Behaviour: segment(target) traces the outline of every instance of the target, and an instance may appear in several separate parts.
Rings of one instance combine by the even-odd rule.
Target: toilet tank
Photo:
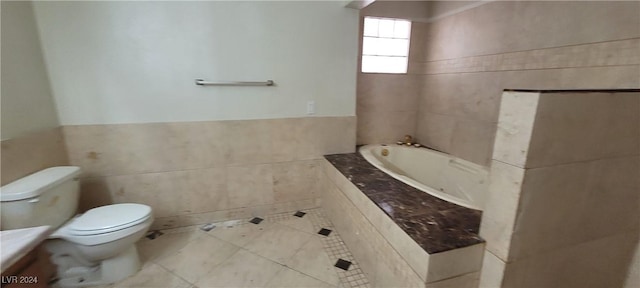
[[[0,229],[5,230],[47,225],[56,229],[76,214],[79,197],[79,180],[80,168],[73,166],[59,166],[45,169],[12,182],[0,188]]]

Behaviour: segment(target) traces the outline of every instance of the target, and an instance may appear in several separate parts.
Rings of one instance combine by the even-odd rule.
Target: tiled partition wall
[[[493,1],[484,5],[428,23],[425,29],[423,58],[414,60],[420,62],[409,66],[411,74],[421,74],[418,80],[422,85],[422,92],[419,100],[416,134],[421,143],[483,165],[489,165],[496,128],[501,91],[505,89],[553,89],[636,88],[640,86],[640,1]],[[433,5],[443,5],[436,1]]]
[[[540,93],[536,92],[505,92],[502,97],[498,127],[491,169],[491,184],[479,234],[487,241],[480,287],[622,287],[628,272],[640,266],[630,264],[639,235],[640,161],[640,92],[600,93],[576,92]]]
[[[68,165],[67,153],[62,134],[61,128],[49,128],[1,141],[1,185],[5,185],[13,181],[43,169],[55,166]]]
[[[355,117],[318,117],[281,119],[137,124],[63,126],[71,164],[83,167],[81,205],[83,209],[105,204],[127,202],[145,203],[153,207],[156,219],[154,228],[164,228],[196,224],[314,207],[318,207],[320,169],[318,161],[323,154],[353,152],[355,148]]]

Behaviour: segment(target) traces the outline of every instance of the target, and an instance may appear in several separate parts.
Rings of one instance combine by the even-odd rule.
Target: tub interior
[[[442,199],[471,208],[482,210],[484,206],[485,198],[488,187],[488,168],[439,152],[425,148],[419,148],[403,146],[396,146],[368,145],[360,148],[363,156],[370,161],[373,165],[401,181]],[[386,157],[382,155],[382,149],[387,149],[389,153]]]

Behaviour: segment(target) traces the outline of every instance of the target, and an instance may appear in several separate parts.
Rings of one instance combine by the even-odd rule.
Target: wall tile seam
[[[479,59],[462,59],[442,61],[434,61],[413,63],[414,69],[419,68],[435,70],[440,69],[489,69],[493,67],[495,69],[505,69],[499,67],[509,66],[516,67],[524,65],[543,65],[547,66],[552,65],[559,66],[565,62],[571,64],[581,61],[581,64],[574,64],[583,66],[604,65],[624,65],[622,64],[605,64],[593,63],[602,61],[602,57],[611,62],[624,60],[624,64],[638,64],[640,56],[633,53],[629,55],[609,55],[615,51],[587,51],[583,52],[559,52],[553,55],[522,55],[502,54],[495,56],[478,56]],[[635,49],[628,49],[616,49],[616,52],[624,51],[625,52],[631,51],[635,52]],[[576,59],[571,57],[585,56],[587,54],[593,58],[584,58]],[[595,55],[601,57],[592,57]],[[533,62],[531,60],[540,60]],[[609,57],[615,56],[615,58]],[[483,59],[482,57],[488,57]]]
[[[516,164],[505,162],[501,160],[493,158],[492,157],[491,161],[501,162],[499,163],[504,164],[510,166],[514,168],[517,168],[523,170],[527,170],[531,168],[529,168],[523,167]]]
[[[518,195],[516,210],[516,214],[509,229],[512,236],[519,221],[522,217],[522,211],[520,208],[523,204],[523,197],[520,196],[527,181],[526,176],[527,170],[559,166],[570,165],[578,163],[584,163],[623,158],[629,158],[622,156],[624,157],[603,158],[596,160],[583,161],[564,164],[533,168],[526,168],[522,167],[495,159],[492,160],[517,169],[524,170],[523,176]],[[629,231],[634,232],[634,230],[629,230],[630,227],[624,227],[619,231],[587,239],[576,243],[563,245],[563,246],[545,250],[543,253],[554,251],[561,248],[565,248],[600,239],[611,237],[616,235],[629,233]],[[491,252],[489,248],[484,249],[489,252],[502,261],[506,263],[509,263],[526,258],[535,257],[535,255],[528,255],[525,257],[512,258],[513,254],[509,252],[515,238],[510,237],[507,251],[506,260],[492,252]],[[635,231],[635,232],[640,231],[640,226]],[[632,158],[638,157],[636,155]]]
[[[503,259],[499,256],[495,254],[491,251],[487,249],[485,249],[485,252],[490,254],[494,256],[494,257],[500,261],[505,264],[510,263],[512,262],[508,262]]]
[[[223,212],[234,211],[242,209],[254,208],[256,207],[271,206],[283,204],[296,203],[306,201],[319,199],[319,197],[312,197],[310,198],[306,198],[286,201],[276,202],[264,204],[255,205],[251,206],[241,206],[218,210],[214,210],[198,212],[190,213],[178,214],[167,216],[163,216],[157,217],[158,219],[162,218],[187,217],[191,215],[205,214],[219,212]]]
[[[200,120],[169,121],[155,122],[132,122],[104,123],[82,124],[61,124],[56,127],[67,128],[74,128],[78,127],[83,128],[89,128],[86,126],[114,126],[137,125],[170,125],[193,124],[219,123],[224,122],[238,122],[261,121],[279,121],[284,120],[307,119],[312,119],[316,120],[323,119],[351,118],[357,115],[317,115],[319,116],[303,117],[297,116],[273,118],[238,119],[222,119]],[[225,125],[229,123],[221,123]]]
[[[512,257],[511,248],[514,238],[513,236],[517,222],[517,219],[520,218],[521,211],[520,207],[521,207],[522,202],[521,191],[523,190],[519,189],[517,197],[517,201],[516,212],[512,220],[514,221],[509,221],[508,226],[508,230],[509,236],[507,244],[506,242],[506,247],[493,248],[493,245],[490,245],[489,241],[485,239],[485,251],[490,253],[496,257],[496,258],[505,263]],[[505,248],[505,259],[501,256],[496,254],[492,249],[500,250],[501,248]],[[524,177],[523,177],[521,185],[521,187],[524,182]],[[482,223],[481,221],[480,231],[482,231]],[[504,217],[500,220],[505,220]],[[495,252],[500,252],[499,250]]]
[[[592,244],[590,243],[595,242],[610,238],[621,237],[625,235],[628,237],[635,237],[638,241],[638,235],[633,234],[637,231],[628,231],[628,230],[592,239],[558,247],[553,249],[545,250],[541,252],[537,252],[532,255],[525,255],[525,257],[520,257],[506,261],[497,256],[499,260],[503,261],[506,264],[512,264],[519,261],[524,261],[541,257],[543,257],[548,254],[557,254],[557,252],[577,247]],[[513,255],[510,252],[509,255]],[[493,253],[489,252],[494,255]]]
[[[293,203],[305,202],[311,200],[316,200],[322,197],[312,197],[310,198],[298,199],[286,201],[276,202],[271,203],[261,204],[250,206],[241,206],[223,209],[219,210],[215,210],[199,212],[195,212],[189,213],[157,217],[161,218],[182,217],[192,215],[205,214],[219,212],[235,211],[243,209],[258,207],[267,206],[271,206],[284,204]]]
[[[415,109],[409,109],[411,110],[405,109],[388,109],[384,107],[378,108],[379,107],[374,108],[370,108],[366,107],[368,108],[362,109],[364,111],[360,111],[362,112],[367,111],[364,113],[360,113],[363,114],[367,114],[373,112],[386,112],[388,113],[393,112],[397,113],[402,112],[410,113],[419,111],[417,106]]]
[[[237,163],[227,164],[223,166],[225,167],[238,167],[256,165],[266,165],[270,164],[274,165],[287,163],[296,162],[306,162],[315,161],[323,159],[324,155],[319,155],[321,156],[314,156],[314,158],[305,158],[289,160],[282,160],[266,162],[243,163]],[[221,167],[219,166],[214,166],[217,167]]]
[[[435,23],[439,21],[447,19],[450,17],[459,16],[466,13],[470,13],[475,11],[475,9],[479,8],[487,4],[498,1],[499,0],[480,0],[482,1],[477,1],[452,10],[439,15],[432,16],[421,20],[423,21],[416,21],[419,22],[429,24]]]
[[[191,168],[171,170],[147,171],[136,173],[110,174],[85,176],[82,175],[78,178],[83,179],[95,179],[112,177],[127,176],[140,175],[155,174],[159,174],[177,172],[185,172],[202,170],[221,169],[232,167],[243,167],[252,166],[271,165],[275,165],[288,163],[303,162],[307,162],[316,161],[324,158],[311,158],[309,159],[304,159],[287,161],[271,162],[250,163],[242,164],[232,164],[217,166],[210,166],[198,168]]]
[[[528,52],[541,51],[546,50],[572,47],[583,46],[613,42],[620,42],[636,40],[640,40],[640,37],[630,37],[632,38],[627,38],[610,40],[584,43],[564,45],[558,46],[529,49],[513,51],[484,54],[473,55],[465,56],[461,56],[453,58],[435,59],[428,60],[424,61],[412,61],[415,63],[427,63],[431,62],[452,61],[463,59],[479,57],[484,57],[497,56],[506,54]]]
[[[536,168],[524,168],[493,159],[493,160],[516,168],[517,169],[524,170],[523,175],[518,193],[518,197],[515,215],[510,230],[510,236],[506,258],[504,259],[492,253],[495,256],[506,263],[511,263],[529,258],[537,257],[541,254],[546,253],[551,253],[563,249],[602,239],[624,234],[632,234],[630,233],[640,231],[640,227],[636,230],[626,229],[633,226],[623,227],[618,231],[604,235],[583,239],[578,242],[567,244],[550,249],[546,249],[542,251],[538,251],[532,255],[525,255],[516,258],[511,251],[512,244],[515,240],[513,236],[515,233],[515,228],[523,217],[522,216],[523,210],[519,208],[524,206],[522,193],[527,182],[527,174],[528,170],[538,169]],[[571,165],[575,163],[571,163],[569,164],[546,166],[548,167]],[[587,161],[579,163],[592,162],[597,162],[595,161]],[[543,169],[547,167],[539,167]],[[542,230],[545,231],[552,231],[550,230]],[[609,158],[603,159],[608,160]]]
[[[596,241],[607,238],[611,238],[627,234],[634,235],[640,232],[640,227],[636,227],[631,224],[628,226],[622,227],[616,231],[596,236],[584,238],[579,240],[575,242],[567,243],[560,246],[556,246],[552,248],[543,249],[539,249],[533,252],[528,253],[524,253],[517,257],[511,257],[512,253],[507,254],[510,256],[507,263],[511,263],[513,262],[536,257],[541,254],[550,253],[560,250],[569,248],[591,242]],[[547,232],[552,230],[541,230]]]
[[[420,279],[426,282],[426,280],[414,268],[401,253],[398,252],[395,246],[391,244],[385,235],[379,231],[378,227],[371,222],[371,221],[366,215],[351,199],[331,178],[326,178],[331,180],[331,184],[339,191],[343,194],[343,196],[351,202],[351,203],[358,211],[367,221],[374,229],[384,240],[401,259],[411,268],[413,273]],[[344,180],[349,181],[349,183],[364,195],[359,189],[338,170],[330,163],[331,164],[331,168],[336,170],[340,177],[344,177]],[[384,217],[388,217],[385,212],[381,210],[381,208],[374,204],[378,208],[380,213],[384,213]],[[415,242],[406,232],[402,231],[411,241]],[[367,197],[366,201],[373,201]],[[394,225],[398,225],[390,219]],[[328,177],[328,176],[325,171],[325,176]],[[429,255],[429,253],[425,251],[426,254]],[[422,249],[418,244],[417,246]],[[428,261],[428,257],[426,260]]]
[[[561,67],[539,68],[531,68],[517,69],[495,70],[468,71],[461,71],[439,72],[430,73],[428,72],[418,73],[415,75],[438,75],[461,74],[486,73],[507,72],[533,71],[555,70],[566,69],[576,69],[599,68],[624,67],[636,66],[640,66],[640,63],[637,64],[613,65],[584,66],[571,66]],[[627,87],[630,88],[636,88],[640,87],[640,85],[636,87]]]
[[[295,204],[311,200],[316,200],[321,198],[319,197],[315,197],[311,198],[299,199],[294,200],[262,204],[251,206],[246,206],[236,207],[218,210],[205,211],[201,212],[188,213],[165,216],[159,216],[154,219],[166,219],[180,217],[189,217],[195,215],[207,214],[211,213],[236,212],[241,212],[245,209],[268,206],[272,207],[277,205],[288,204]],[[307,209],[313,209],[318,208],[314,202],[314,208],[304,208]],[[291,209],[292,212],[296,209]],[[183,226],[175,226],[178,227],[185,227]],[[226,218],[225,216],[221,218]]]
[[[13,135],[13,137],[0,139],[0,142],[2,142],[20,139],[28,138],[33,137],[37,137],[44,134],[49,133],[55,132],[55,130],[60,130],[60,135],[62,135],[62,125],[56,125],[58,126],[41,127],[38,129],[27,131],[25,131],[17,135]]]
[[[454,276],[447,278],[435,281],[436,282],[430,282],[424,284],[436,284],[456,278],[461,277],[462,277],[474,274],[481,272],[481,270],[476,271],[472,272],[471,272]],[[485,250],[486,252],[486,249],[482,249]],[[450,287],[453,288],[455,287]]]
[[[640,152],[637,153],[612,156],[602,157],[591,159],[587,159],[567,162],[557,163],[547,165],[531,167],[532,166],[526,167],[526,163],[524,167],[516,164],[510,163],[505,162],[501,160],[492,158],[491,160],[495,161],[517,168],[525,170],[541,169],[546,168],[558,167],[579,164],[585,164],[591,162],[595,162],[607,160],[623,159],[628,158],[633,158],[640,157]],[[527,160],[529,155],[527,154]]]
[[[473,117],[466,117],[454,114],[448,114],[440,112],[433,111],[421,109],[420,110],[419,108],[418,113],[422,113],[435,114],[441,116],[451,117],[452,118],[456,118],[456,120],[460,120],[478,122],[483,122],[483,124],[496,125],[500,122],[496,121],[488,121],[486,120]],[[420,123],[419,119],[416,123]],[[420,97],[423,98],[427,98],[425,97]],[[495,115],[498,116],[500,115]]]

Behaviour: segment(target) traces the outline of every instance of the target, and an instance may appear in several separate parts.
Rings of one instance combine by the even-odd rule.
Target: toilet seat
[[[103,206],[95,208],[75,217],[59,228],[50,235],[48,239],[55,239],[60,238],[81,245],[90,246],[104,244],[124,238],[142,231],[147,231],[154,219],[153,219],[151,207],[140,204],[126,203]]]
[[[128,228],[144,222],[151,217],[151,208],[146,205],[130,203],[103,206],[91,209],[75,219],[68,225],[67,230],[69,234],[80,236],[86,236],[104,234]]]

